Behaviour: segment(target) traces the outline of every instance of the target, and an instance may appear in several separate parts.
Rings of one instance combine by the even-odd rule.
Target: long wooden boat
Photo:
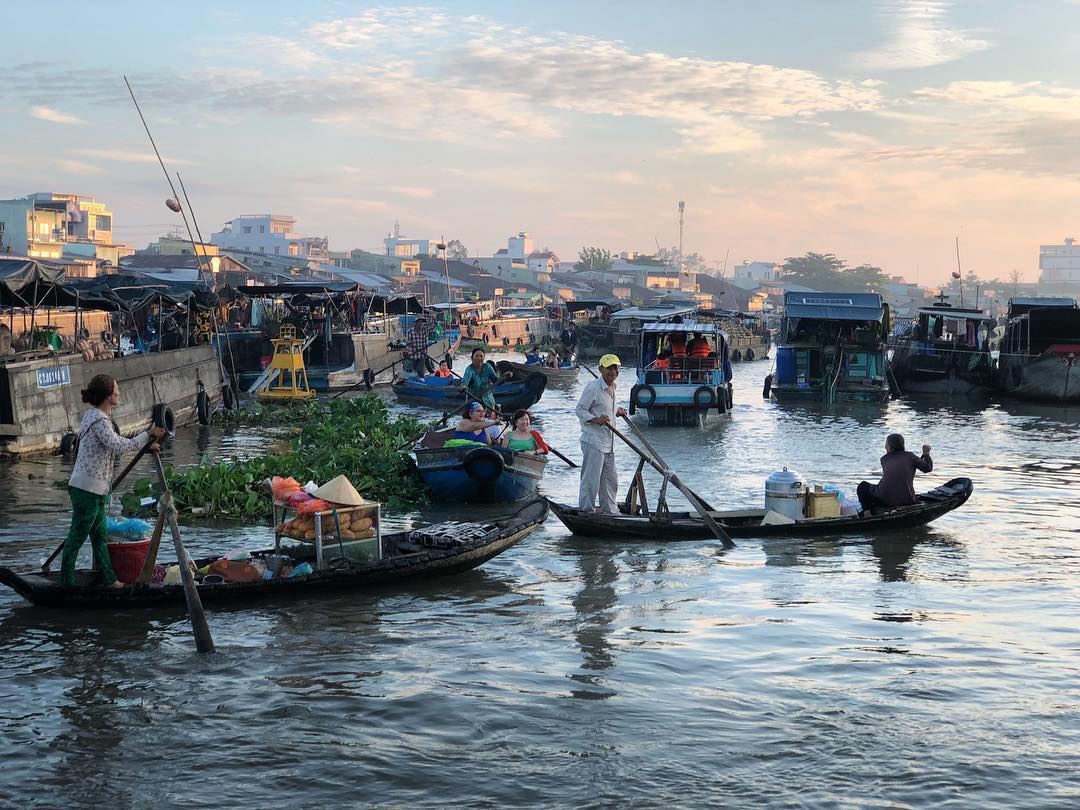
[[[459,390],[460,379],[451,377],[441,378],[429,375],[423,379],[413,376],[395,380],[391,388],[399,401],[408,404],[424,405],[444,411],[451,410],[465,404],[466,396]],[[547,385],[547,379],[544,375],[535,373],[523,374],[515,372],[512,378],[497,385],[492,391],[496,404],[503,413],[511,413],[518,409],[531,407],[540,399]]]
[[[527,452],[515,452],[504,448],[474,444],[447,448],[443,446],[445,441],[453,438],[454,430],[428,432],[413,451],[419,473],[431,491],[434,501],[481,503],[508,503],[524,499],[534,494],[546,468],[548,458]]]
[[[520,374],[539,373],[546,377],[549,383],[571,383],[576,380],[580,371],[580,366],[576,364],[568,366],[562,366],[555,368],[540,364],[532,364],[509,361],[498,361],[497,366],[500,370],[507,369]]]
[[[869,534],[924,525],[964,504],[974,489],[969,478],[958,478],[919,496],[917,504],[884,510],[873,510],[862,515],[806,520],[788,524],[762,525],[766,510],[711,511],[712,518],[732,537],[793,537],[853,534]],[[599,513],[550,502],[553,512],[576,535],[609,539],[667,541],[708,539],[714,536],[701,518],[691,512],[672,512],[665,517]]]
[[[422,578],[448,575],[475,568],[515,545],[544,522],[548,513],[547,504],[538,499],[506,518],[489,521],[490,529],[482,536],[466,539],[447,548],[435,548],[414,543],[412,531],[383,535],[384,559],[365,563],[351,562],[336,567],[332,561],[331,566],[308,575],[240,583],[197,584],[203,605],[294,597],[311,598],[344,591],[371,589]],[[0,566],[0,583],[10,586],[26,599],[39,606],[121,609],[185,605],[184,586],[163,584],[137,585],[116,589],[94,585],[98,575],[90,571],[76,571],[77,586],[66,588],[59,585],[59,572],[45,574],[40,571],[18,573]],[[309,545],[288,548],[295,561],[314,561],[314,548]],[[273,549],[253,553],[254,558],[273,555]],[[199,567],[213,563],[217,558],[195,560]]]
[[[1000,345],[997,385],[1006,396],[1046,403],[1080,403],[1080,311],[1074,298],[1020,298],[1010,300],[1007,321]]]

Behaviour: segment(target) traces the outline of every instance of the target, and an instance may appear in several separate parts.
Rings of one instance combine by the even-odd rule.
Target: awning
[[[873,293],[818,293],[786,292],[784,298],[784,316],[790,319],[801,318],[824,320],[857,321],[862,322],[875,321],[880,322],[884,316],[884,304],[881,295]]]

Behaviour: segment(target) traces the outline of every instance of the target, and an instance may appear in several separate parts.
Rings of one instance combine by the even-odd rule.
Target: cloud
[[[73,151],[81,156],[116,162],[139,163],[157,163],[157,158],[152,151],[141,151],[107,148],[81,148]],[[167,165],[195,165],[193,161],[186,160],[173,157],[166,157]]]
[[[394,186],[389,188],[389,191],[404,196],[426,199],[431,198],[435,195],[433,189],[413,186]]]
[[[105,173],[102,168],[78,160],[70,159],[62,159],[56,161],[56,165],[70,174],[82,176],[98,175]]]
[[[55,123],[66,124],[81,124],[86,123],[81,119],[72,115],[63,113],[50,107],[38,105],[31,108],[31,115],[35,118]]]
[[[302,202],[321,208],[332,208],[357,213],[386,210],[389,206],[385,201],[371,200],[350,197],[334,196],[315,196],[303,198]]]
[[[994,43],[978,37],[974,32],[947,27],[947,18],[951,3],[946,0],[890,0],[883,4],[881,13],[891,31],[889,40],[876,48],[852,55],[852,62],[856,68],[871,71],[885,71],[929,67],[957,60],[992,47]]]

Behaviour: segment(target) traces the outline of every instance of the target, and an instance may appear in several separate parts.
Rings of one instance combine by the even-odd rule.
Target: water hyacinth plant
[[[274,452],[252,459],[207,463],[206,459],[195,467],[182,469],[166,468],[166,476],[179,513],[258,521],[271,516],[271,496],[259,489],[260,483],[274,475],[294,478],[302,483],[311,480],[319,484],[344,473],[367,499],[383,502],[391,512],[406,509],[426,501],[426,489],[408,458],[396,449],[421,430],[424,424],[412,418],[392,420],[385,402],[376,396],[325,402],[313,401],[286,406],[233,411],[228,418],[232,425],[299,426],[286,452]],[[143,478],[124,499],[125,509],[137,509],[138,498],[156,493],[157,485]]]

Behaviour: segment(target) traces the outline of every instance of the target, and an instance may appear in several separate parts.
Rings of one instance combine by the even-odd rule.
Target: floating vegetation
[[[166,468],[166,476],[178,510],[181,514],[234,519],[266,519],[271,515],[272,503],[268,492],[262,491],[261,483],[274,475],[322,483],[343,472],[366,498],[382,502],[392,511],[407,509],[426,501],[427,491],[409,459],[397,449],[424,427],[422,422],[409,418],[392,420],[385,402],[378,397],[370,396],[326,402],[313,401],[278,407],[263,406],[233,411],[225,417],[226,424],[237,426],[295,426],[300,431],[292,437],[288,451],[268,453],[258,458],[210,463],[205,457],[198,466],[182,469]],[[123,500],[126,512],[139,511],[139,498],[157,494],[157,483],[141,478]]]

